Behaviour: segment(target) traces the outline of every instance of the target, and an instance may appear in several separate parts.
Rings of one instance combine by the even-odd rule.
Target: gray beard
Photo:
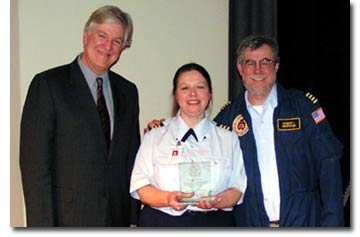
[[[258,89],[250,88],[245,86],[248,91],[252,94],[256,96],[264,96],[269,94],[271,90],[272,86],[270,85],[267,86],[263,88],[256,88]]]

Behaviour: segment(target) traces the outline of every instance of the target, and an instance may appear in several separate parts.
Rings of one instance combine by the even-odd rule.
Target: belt
[[[199,211],[187,210],[185,213],[192,216],[205,215],[209,213],[216,212],[214,211],[207,211],[209,212],[203,211]]]
[[[279,226],[279,220],[273,220],[275,221],[270,221],[270,223],[269,227],[278,228]]]

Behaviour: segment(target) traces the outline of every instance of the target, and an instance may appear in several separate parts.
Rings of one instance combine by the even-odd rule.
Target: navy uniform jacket
[[[297,90],[287,90],[278,83],[278,105],[275,109],[273,117],[275,148],[279,179],[281,201],[280,206],[280,226],[297,226],[343,226],[342,183],[340,164],[339,160],[342,156],[342,145],[334,135],[328,122],[317,100],[313,96]],[[258,226],[269,227],[269,221],[264,206],[259,167],[257,160],[256,145],[252,128],[251,118],[247,110],[243,91],[237,98],[221,110],[214,120],[219,123],[231,126],[238,134],[243,155],[248,182],[243,204],[239,205],[235,210],[237,226],[247,226],[254,227]]]

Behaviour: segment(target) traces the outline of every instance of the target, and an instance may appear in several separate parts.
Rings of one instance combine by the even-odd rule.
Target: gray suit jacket
[[[136,86],[111,70],[109,75],[114,105],[114,130],[110,149],[107,148],[96,106],[85,79],[75,58],[72,63],[37,74],[31,82],[23,110],[21,125],[20,150],[20,163],[26,208],[27,226],[128,226],[136,223],[141,204],[129,196],[130,175],[138,147],[140,143],[138,94]]]

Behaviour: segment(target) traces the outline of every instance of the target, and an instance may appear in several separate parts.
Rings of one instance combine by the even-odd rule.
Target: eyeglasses
[[[259,64],[261,69],[264,70],[270,70],[274,62],[274,61],[267,58],[265,58],[261,60],[260,59]],[[246,70],[251,71],[255,70],[257,65],[257,62],[253,60],[249,59],[242,63]]]

